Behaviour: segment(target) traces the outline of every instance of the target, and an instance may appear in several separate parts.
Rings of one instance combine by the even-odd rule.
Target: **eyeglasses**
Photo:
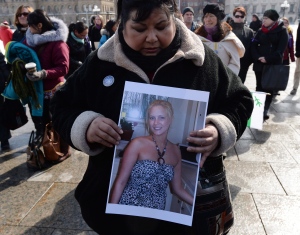
[[[23,15],[25,17],[26,17],[30,14],[28,12],[25,12],[17,14],[17,17],[21,17]]]
[[[243,20],[244,16],[240,15],[236,15],[233,17],[238,18],[242,18]]]

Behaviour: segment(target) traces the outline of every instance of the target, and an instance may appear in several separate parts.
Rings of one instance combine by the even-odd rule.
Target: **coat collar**
[[[29,46],[34,47],[48,42],[61,41],[66,42],[68,37],[68,28],[66,24],[61,20],[57,18],[53,17],[50,17],[50,19],[53,23],[55,30],[51,30],[46,32],[42,34],[32,34],[28,28],[26,32],[26,41]]]
[[[167,64],[171,63],[181,58],[192,60],[196,66],[202,66],[204,59],[205,55],[204,48],[203,44],[197,35],[196,35],[185,26],[184,23],[176,19],[176,23],[181,31],[181,46],[175,55],[158,69],[158,70]],[[119,40],[118,29],[116,32],[104,45],[100,47],[97,54],[99,59],[110,62],[116,63],[117,65],[137,74],[147,82],[149,83],[149,79],[142,69],[141,69],[136,65],[129,59],[125,55],[122,50],[122,46]]]

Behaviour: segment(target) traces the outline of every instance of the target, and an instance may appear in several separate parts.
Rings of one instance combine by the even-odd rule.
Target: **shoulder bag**
[[[272,91],[276,91],[285,90],[287,86],[289,77],[289,69],[290,69],[288,65],[264,65],[262,75],[261,84],[263,89]]]
[[[64,140],[60,138],[59,134],[55,131],[53,127],[52,122],[51,122],[46,125],[43,139],[42,144],[46,160],[54,164],[58,163],[63,161],[71,155],[70,150],[70,148],[68,144],[66,144]]]
[[[35,136],[34,131],[32,131],[30,136],[28,146],[26,151],[27,153],[27,159],[26,163],[28,168],[32,170],[40,170],[46,168],[47,166],[46,160],[44,155],[40,148],[41,146],[41,141],[37,141],[40,143],[38,144],[36,144],[34,136]]]
[[[4,101],[1,112],[3,112],[3,116],[2,121],[4,126],[10,130],[14,130],[19,128],[24,125],[28,122],[28,119],[26,115],[25,108],[22,104],[20,100],[13,100],[5,98],[4,97]]]

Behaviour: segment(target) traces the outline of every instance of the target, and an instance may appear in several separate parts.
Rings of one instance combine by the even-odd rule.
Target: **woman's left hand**
[[[200,166],[202,168],[205,161],[210,154],[215,150],[218,145],[219,141],[219,136],[217,128],[212,124],[206,124],[205,128],[201,130],[196,131],[192,131],[187,139],[187,141],[196,146],[190,146],[186,149],[190,152],[202,153],[201,157]]]
[[[265,57],[259,57],[258,60],[263,63],[266,63]]]

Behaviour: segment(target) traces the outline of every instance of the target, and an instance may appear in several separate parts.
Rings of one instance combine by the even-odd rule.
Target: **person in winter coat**
[[[4,22],[0,24],[0,40],[4,41],[3,42],[4,48],[8,42],[12,40],[12,35],[13,33],[9,26],[8,22],[6,21],[4,21]]]
[[[224,11],[221,6],[216,3],[212,3],[206,5],[203,9],[203,25],[194,32],[201,37],[202,42],[212,49],[220,58],[224,64],[230,68],[235,74],[239,75],[240,65],[240,58],[244,56],[245,49],[242,43],[237,36],[233,33],[230,25],[225,22],[220,22],[224,19],[225,15]]]
[[[283,64],[285,65],[289,65],[290,63],[290,61],[295,62],[294,49],[294,45],[293,32],[291,26],[290,26],[288,18],[284,17],[283,16],[282,20],[287,30],[288,34],[288,44],[284,52],[283,59]]]
[[[287,31],[282,21],[278,21],[279,15],[276,10],[271,9],[265,11],[263,17],[263,23],[261,29],[259,29],[253,40],[251,47],[251,50],[253,58],[253,69],[255,73],[256,79],[256,91],[261,91],[271,94],[266,96],[266,99],[264,109],[264,120],[270,119],[269,118],[268,112],[274,95],[274,91],[266,90],[262,88],[261,82],[263,69],[266,64],[273,64],[277,65],[283,63],[283,55],[288,43],[288,36]]]
[[[3,116],[2,108],[4,100],[4,98],[1,94],[0,97],[0,134],[1,150],[4,151],[10,149],[9,140],[11,138],[11,134],[9,129],[2,124],[2,114]],[[0,94],[2,93],[5,87],[5,83],[7,82],[9,75],[9,69],[5,61],[5,59],[4,55],[0,52]]]
[[[91,51],[90,44],[87,36],[88,34],[88,26],[87,26],[82,22],[76,22],[78,23],[73,23],[69,25],[69,34],[68,38],[67,43],[69,47],[70,55],[70,60],[69,71],[65,78],[67,79],[74,71],[80,67],[90,53]]]
[[[95,17],[97,16],[93,15],[92,15],[90,19],[90,24],[88,30],[88,35],[90,41],[91,36],[92,28],[95,24]]]
[[[27,45],[34,49],[37,53],[42,69],[41,71],[37,71],[32,74],[27,72],[26,75],[29,80],[34,81],[43,80],[44,90],[44,99],[42,120],[38,119],[39,123],[36,123],[36,120],[32,120],[37,128],[37,134],[43,135],[45,126],[47,124],[51,121],[51,116],[49,108],[50,101],[56,91],[61,87],[65,80],[64,77],[68,72],[69,68],[69,49],[66,43],[68,35],[68,29],[65,23],[61,20],[57,18],[48,16],[45,11],[38,9],[28,15],[27,19],[29,28],[26,33],[26,41]],[[70,153],[66,153],[65,157],[71,156]]]
[[[198,24],[194,22],[194,9],[191,7],[187,7],[183,9],[182,14],[183,21],[187,27],[188,28],[193,32],[200,26]]]
[[[23,42],[25,40],[25,36],[28,26],[27,17],[29,13],[33,12],[34,9],[32,7],[28,6],[20,5],[22,6],[19,6],[15,14],[15,16],[14,23],[17,28],[13,34],[12,38],[12,42],[13,41]]]
[[[243,83],[245,82],[247,73],[250,65],[252,64],[251,47],[251,43],[254,35],[252,29],[246,27],[244,21],[246,17],[246,11],[244,7],[236,7],[233,11],[233,22],[230,24],[232,28],[232,32],[238,37],[243,44],[245,48],[245,52],[244,56],[240,59],[240,70],[238,74],[238,75],[241,79]]]
[[[113,20],[109,20],[106,24],[102,30],[101,28],[101,39],[99,44],[99,48],[111,37],[113,36],[117,28],[117,21]]]
[[[228,187],[221,154],[231,148],[241,136],[245,129],[253,108],[253,101],[251,93],[242,83],[236,74],[226,67],[215,53],[201,42],[200,38],[187,28],[184,23],[174,16],[177,9],[175,0],[158,1],[154,0],[148,0],[146,6],[144,1],[136,0],[119,0],[117,4],[118,8],[118,18],[121,22],[115,34],[96,52],[91,53],[82,66],[72,74],[64,85],[54,96],[51,102],[51,109],[54,127],[65,140],[75,148],[90,155],[89,162],[85,175],[75,191],[75,196],[80,205],[83,218],[91,228],[100,234],[129,234],[133,235],[142,234],[202,234],[226,234],[234,222]],[[204,177],[210,178],[198,182],[199,191],[196,196],[196,201],[194,205],[193,223],[192,227],[155,219],[105,213],[115,144],[119,144],[123,130],[117,125],[119,118],[125,81],[205,91],[210,92],[205,128],[201,130],[194,130],[186,136],[188,142],[194,145],[187,148],[188,152],[202,153],[200,167],[209,174]],[[216,192],[209,180],[219,180],[220,191]]]
[[[296,66],[294,74],[293,88],[291,92],[290,93],[291,95],[295,95],[299,86],[300,76],[300,23],[299,23],[297,31],[296,42],[296,51],[295,55],[297,58],[296,62]]]
[[[100,32],[103,26],[103,17],[99,15],[96,15],[95,18],[95,24],[92,28],[89,36],[90,38],[91,43],[92,47],[92,50],[96,50],[98,47],[100,42],[101,36]]]
[[[262,21],[259,18],[257,14],[253,14],[252,17],[252,21],[250,23],[249,28],[253,30],[255,34],[259,29],[260,29],[262,25]]]

